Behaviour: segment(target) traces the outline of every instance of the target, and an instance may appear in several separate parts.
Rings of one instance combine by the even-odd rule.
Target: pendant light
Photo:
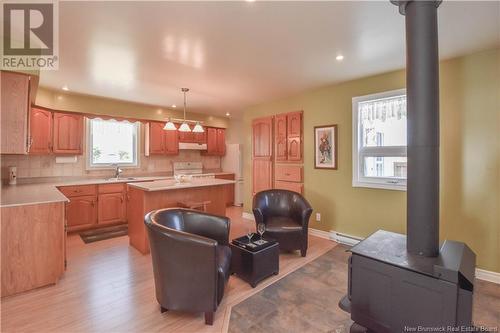
[[[193,132],[196,133],[203,133],[204,131],[204,129],[199,122],[197,122],[193,129]]]
[[[168,118],[168,120],[165,125],[163,129],[166,130],[172,131],[173,130],[177,130],[176,126],[175,125],[171,120],[171,118]]]
[[[184,97],[184,120],[178,130],[181,132],[191,132],[191,130],[189,126],[186,121],[186,92],[190,91],[189,90],[189,88],[181,88],[182,93],[183,91]]]

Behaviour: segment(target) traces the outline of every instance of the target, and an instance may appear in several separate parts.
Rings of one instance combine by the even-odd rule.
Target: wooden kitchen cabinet
[[[33,107],[30,113],[30,125],[29,148],[29,154],[48,154],[52,152],[52,112],[47,110],[42,109]]]
[[[252,190],[253,194],[265,190],[273,188],[273,151],[272,147],[273,137],[273,116],[269,117],[254,119],[252,123],[252,177],[253,181],[252,186]]]
[[[178,131],[164,131],[165,149],[165,154],[170,155],[177,155],[179,152],[179,138],[177,132]]]
[[[299,112],[292,112],[287,114],[287,136],[290,137],[298,137],[302,136],[302,116],[303,112],[301,111],[297,111]]]
[[[288,157],[287,150],[288,143],[287,142],[287,118],[286,114],[284,114],[275,116],[275,157],[276,161],[286,161]]]
[[[123,191],[122,192],[114,193],[99,194],[98,199],[98,224],[104,224],[124,222],[126,219],[126,206],[125,195]]]
[[[235,188],[235,184],[229,184],[225,185],[225,198],[226,206],[230,206],[234,205]],[[221,174],[215,175],[215,178],[218,179],[235,180],[235,175],[236,174],[233,173],[229,174]]]
[[[206,135],[207,150],[203,155],[221,156],[225,156],[225,129],[221,128],[205,127]]]
[[[26,154],[28,150],[29,116],[30,98],[30,76],[19,73],[0,71],[1,79],[1,117],[1,137],[0,154]]]
[[[155,122],[149,122],[149,154],[165,154],[165,130],[163,129],[164,125],[163,123]],[[171,131],[176,133],[178,131]]]
[[[79,155],[83,153],[82,145],[83,137],[83,116],[79,114],[61,113],[55,112],[53,116],[53,152],[57,154],[68,154]]]
[[[97,198],[95,195],[84,195],[80,196],[70,197],[70,202],[66,203],[66,215],[68,230],[71,231],[77,229],[87,228],[97,225],[97,204],[96,206]]]
[[[164,130],[164,123],[156,122],[149,122],[149,153],[155,155],[177,155],[179,152],[179,136],[178,131],[170,130]]]

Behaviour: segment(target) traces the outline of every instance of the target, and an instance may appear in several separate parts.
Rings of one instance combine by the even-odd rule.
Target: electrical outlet
[[[316,221],[319,222],[321,221],[321,214],[320,213],[316,213]]]

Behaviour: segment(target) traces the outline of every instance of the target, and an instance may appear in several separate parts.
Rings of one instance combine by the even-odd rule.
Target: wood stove
[[[416,0],[403,1],[391,0],[405,17],[406,26],[408,135],[407,142],[408,167],[407,190],[407,235],[379,230],[352,248],[349,264],[348,294],[340,302],[339,306],[350,313],[354,323],[350,332],[377,332],[446,331],[467,330],[472,326],[472,301],[475,265],[475,255],[466,244],[454,241],[445,241],[439,248],[439,70],[437,24],[437,9],[442,1]]]

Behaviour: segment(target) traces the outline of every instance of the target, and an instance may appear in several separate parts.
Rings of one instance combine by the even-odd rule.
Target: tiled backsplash
[[[8,178],[8,166],[17,166],[17,177],[22,178],[45,177],[78,176],[103,176],[105,177],[113,175],[113,170],[86,170],[85,156],[78,156],[76,163],[59,164],[55,162],[55,156],[51,155],[1,155],[2,179]],[[157,156],[159,155],[148,156],[140,155],[140,166],[137,168],[124,168],[123,175],[144,175],[150,173],[172,172],[172,162],[185,161],[202,161],[204,169],[219,169],[221,165],[219,156],[202,156],[199,151],[180,151],[179,155],[175,156]]]

